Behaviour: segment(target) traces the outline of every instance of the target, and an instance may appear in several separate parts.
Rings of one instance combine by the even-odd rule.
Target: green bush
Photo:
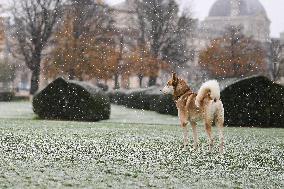
[[[11,99],[14,101],[29,101],[30,97],[29,99],[29,96],[16,96]]]
[[[270,126],[273,127],[280,127],[284,128],[284,87],[280,85],[276,84],[273,84],[269,91],[270,97],[270,119]]]
[[[67,81],[61,78],[58,78],[47,86],[47,87],[34,96],[33,103],[33,110],[40,118],[45,119],[73,120],[82,121],[96,121],[100,120],[109,119],[110,115],[110,101],[108,96],[100,89],[88,84],[82,82],[72,81]]]
[[[126,93],[125,91],[117,90],[113,90],[108,92],[107,93],[108,97],[109,96],[111,103],[113,103],[119,105],[125,105]]]
[[[109,88],[108,85],[102,83],[98,83],[95,85],[104,91],[108,91]]]
[[[160,101],[159,100],[162,95],[163,95],[160,90],[160,88],[154,88],[151,90],[149,90],[145,92],[145,99],[148,100],[148,109],[146,110],[156,111],[157,105]]]
[[[12,101],[14,99],[15,95],[15,93],[13,92],[0,92],[0,101]]]
[[[148,88],[143,89],[127,90],[129,91],[119,90],[110,91],[107,93],[111,101],[111,102],[119,105],[123,105],[129,108],[148,110],[155,111],[159,113],[164,114],[177,115],[177,109],[175,104],[172,98],[172,95],[164,95],[160,92],[160,88],[156,87],[150,87]]]
[[[126,94],[125,105],[127,107],[137,109],[145,109],[146,105],[147,107],[147,103],[148,102],[144,101],[143,97],[146,95],[143,92],[139,91],[133,91],[133,92]]]
[[[141,89],[130,91],[127,93],[126,94],[125,105],[126,107],[139,109],[150,110],[152,105],[155,105],[155,96],[159,95],[161,94],[153,94],[153,92],[158,88],[154,87],[148,87],[150,88]]]
[[[156,112],[163,114],[176,115],[178,115],[178,112],[172,96],[173,95],[161,95],[156,105]]]
[[[284,127],[284,87],[279,85],[275,84],[265,77],[261,76],[244,79],[233,84],[224,89],[221,93],[221,97],[224,105],[225,113],[225,124],[232,126],[248,126],[271,127]]]

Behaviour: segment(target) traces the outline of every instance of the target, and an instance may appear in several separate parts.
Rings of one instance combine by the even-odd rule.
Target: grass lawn
[[[145,112],[138,110],[132,110],[117,106],[112,106],[112,115],[110,120],[95,123],[58,121],[43,121],[34,119],[30,104],[26,102],[18,102],[14,103],[0,103],[0,188],[134,188],[246,188],[284,188],[284,129],[234,128],[225,128],[225,155],[219,155],[217,144],[213,152],[209,153],[207,149],[206,137],[202,126],[199,127],[200,143],[200,149],[193,152],[190,147],[187,151],[182,151],[182,131],[177,125],[178,121],[176,117],[161,115],[151,112]],[[217,143],[217,132],[215,133]]]

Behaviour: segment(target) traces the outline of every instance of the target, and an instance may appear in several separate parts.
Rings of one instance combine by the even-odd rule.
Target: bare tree
[[[41,67],[41,62],[43,53],[52,35],[54,29],[60,17],[62,8],[62,0],[22,0],[20,1],[14,2],[14,6],[12,10],[12,16],[14,24],[14,38],[16,42],[15,46],[16,54],[20,55],[18,57],[23,59],[26,65],[32,72],[30,94],[35,94],[39,87],[39,83]]]
[[[102,1],[96,0],[69,0],[71,3],[71,7],[73,7],[69,9],[70,13],[75,17],[74,22],[74,29],[73,34],[75,38],[78,38],[86,36],[93,36],[98,40],[101,42],[108,42],[112,37],[114,28],[113,27],[114,21],[110,15],[110,8],[106,5],[102,3],[99,3]]]
[[[269,57],[271,62],[269,66],[270,71],[273,82],[274,81],[278,79],[280,71],[281,55],[282,50],[282,46],[279,39],[271,39],[270,45],[269,48]]]
[[[191,50],[189,46],[189,38],[193,38],[193,30],[195,25],[195,21],[187,15],[184,12],[179,18],[176,24],[176,28],[172,35],[171,36],[167,41],[166,46],[162,49],[162,53],[163,59],[169,61],[172,66],[172,69],[176,72],[178,72],[178,69],[183,67],[183,65],[191,59],[193,58],[190,50]]]
[[[190,55],[187,45],[188,38],[192,36],[190,34],[193,28],[193,21],[188,14],[179,15],[179,8],[175,0],[135,0],[135,11],[137,15],[138,23],[138,30],[140,30],[140,37],[139,42],[144,43],[149,45],[151,53],[154,58],[161,59],[173,64],[174,68],[181,64],[187,62]],[[149,86],[156,84],[157,75],[154,75],[149,77]]]
[[[45,72],[54,77],[54,75],[67,75],[69,79],[77,79],[82,80],[84,75],[98,78],[98,73],[92,69],[86,67],[90,66],[95,67],[95,64],[99,61],[102,63],[99,59],[99,54],[103,56],[109,55],[107,49],[114,47],[113,32],[113,21],[110,15],[110,11],[108,5],[97,3],[97,0],[83,0],[79,1],[75,0],[68,0],[68,6],[65,6],[62,21],[59,26],[52,41],[54,47],[45,62]],[[53,72],[60,69],[60,73]],[[108,60],[106,56],[103,60]],[[103,51],[103,54],[98,51]],[[51,69],[55,67],[58,69]]]

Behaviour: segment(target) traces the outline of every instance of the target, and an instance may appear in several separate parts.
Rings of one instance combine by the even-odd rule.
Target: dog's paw
[[[198,144],[193,144],[193,150],[197,150],[198,148]]]
[[[181,151],[187,151],[189,146],[187,143],[186,145],[182,145],[180,148],[183,150]]]

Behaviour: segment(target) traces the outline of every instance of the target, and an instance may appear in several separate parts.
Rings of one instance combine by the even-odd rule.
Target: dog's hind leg
[[[197,149],[198,143],[197,131],[196,124],[197,126],[196,122],[191,121],[190,123],[191,123],[193,134],[193,138],[194,142],[193,145],[194,149]]]
[[[184,113],[182,111],[178,110],[178,114],[180,121],[181,128],[183,129],[183,142],[184,148],[186,148],[188,144],[188,126],[187,128],[188,120],[188,116]]]
[[[220,153],[222,154],[224,150],[224,137],[223,133],[224,121],[224,116],[222,115],[225,115],[221,113],[223,112],[217,112],[216,123],[216,124],[218,128],[219,135],[220,145]]]
[[[209,151],[211,151],[213,144],[212,129],[212,121],[210,120],[206,120],[205,123],[205,129],[207,134],[209,146]]]

